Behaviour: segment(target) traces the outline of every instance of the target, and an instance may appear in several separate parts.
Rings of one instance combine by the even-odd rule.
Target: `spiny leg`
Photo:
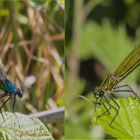
[[[3,98],[8,95],[4,93],[4,94],[1,95],[0,98]],[[2,116],[2,117],[4,121],[4,117],[2,112],[0,108],[0,112]],[[4,104],[4,103],[3,102],[3,104]]]
[[[102,102],[103,97],[101,97],[99,102],[97,102],[98,99],[100,98],[96,98],[96,100],[94,103],[92,100],[92,102],[94,106],[94,113],[96,111],[96,107],[97,103],[99,105],[101,105],[101,100]]]
[[[106,110],[106,111],[105,111],[96,117],[96,121],[101,117],[105,115],[106,112],[108,112],[109,115],[111,113],[109,112],[112,106],[109,102],[107,98],[104,96],[103,95],[102,100],[104,97],[109,106],[109,109],[106,107],[104,103],[103,104],[103,105]]]
[[[111,109],[111,105],[108,110],[108,108],[107,108],[105,104],[103,104],[103,105],[106,110],[106,113],[107,111],[109,116],[110,114],[109,110],[110,112]]]
[[[113,87],[113,89],[117,89],[123,87],[129,87],[127,86],[131,87],[127,84],[123,84],[125,85],[121,85]]]
[[[136,101],[140,103],[140,98],[136,95],[134,93],[132,90],[113,90],[113,92],[129,92],[134,94],[135,96],[134,98],[132,95],[130,97]],[[138,100],[137,101],[137,99],[138,99]]]
[[[111,104],[105,96],[103,96],[110,108],[108,110],[106,106],[104,106],[106,110],[106,111],[96,117],[96,122],[97,120],[97,119],[101,117],[102,116],[104,116],[106,112],[107,112],[111,113],[109,112],[111,109],[112,107],[116,112],[114,116],[109,125],[111,126],[111,125],[117,116],[119,112],[120,108],[120,107],[116,101],[108,94],[107,94],[110,99],[114,102],[117,107],[117,109]],[[101,101],[103,99],[99,100]],[[100,103],[100,102],[99,102],[99,103]]]
[[[5,121],[2,111],[1,111],[4,105],[10,100],[11,96],[12,95],[8,95],[9,96],[1,106],[0,109],[0,113],[1,113],[4,120],[4,123]],[[4,95],[6,96],[3,96],[3,97],[7,96],[5,93]],[[1,98],[2,98],[2,96],[0,97]]]
[[[104,103],[101,105],[103,105],[106,110],[106,111],[105,111],[96,117],[96,122],[100,117],[104,117],[102,116],[107,115],[106,113],[108,112],[108,115],[110,115],[110,112],[109,111],[110,111],[112,106],[109,104],[109,110]]]
[[[113,105],[109,103],[108,99],[104,96],[103,96],[106,101],[106,103],[110,106],[109,110],[109,112],[111,108],[115,108],[114,107]],[[107,111],[104,112],[98,116],[96,118],[96,122],[97,120],[100,116],[106,112]]]
[[[120,108],[120,107],[116,101],[108,94],[108,95],[112,101],[116,104],[117,108],[117,109],[112,105],[111,104],[112,107],[116,112],[113,118],[110,123],[110,127],[111,125],[117,116],[119,112]],[[110,104],[110,103],[109,102],[109,104]]]
[[[118,89],[122,87],[128,87],[130,89],[128,90],[120,90],[126,92],[130,92],[134,94],[136,98],[137,97],[140,101],[140,98],[131,87],[131,86],[128,85],[128,84],[124,84],[126,85],[117,86],[112,89]],[[118,90],[115,90],[116,93]],[[134,99],[132,96],[131,97]],[[114,93],[114,90],[113,91]]]
[[[96,110],[96,105],[98,104],[97,101],[97,97],[94,104],[94,102],[92,102],[94,106],[94,111],[93,112],[97,111]]]

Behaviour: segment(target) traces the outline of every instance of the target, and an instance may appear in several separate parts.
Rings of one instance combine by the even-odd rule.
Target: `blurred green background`
[[[16,111],[24,114],[40,113],[38,112],[48,110],[54,111],[64,106],[63,96],[64,86],[63,78],[64,74],[64,1],[56,0],[0,0],[0,58],[3,63],[7,76],[14,84],[17,87],[23,87],[24,91],[24,97],[21,99],[17,99],[16,104]],[[57,120],[57,113],[51,123],[43,122],[49,129],[51,133],[55,139],[63,139],[64,133],[63,131],[64,127],[64,120]],[[12,101],[5,106],[5,110],[12,111],[12,106],[11,108]]]
[[[86,97],[92,96],[91,91],[93,89],[97,86],[101,84],[106,75],[112,73],[121,62],[131,51],[135,46],[139,44],[140,40],[139,38],[140,34],[140,1],[136,0],[76,0],[78,1],[70,0],[66,0],[65,25],[65,37],[66,35],[65,44],[66,67],[65,82],[65,102],[66,106],[65,119],[65,138],[69,139],[80,138],[93,138],[108,139],[110,138],[114,139],[114,137],[105,133],[102,127],[94,124],[91,122],[93,115],[93,106],[87,102],[82,99],[78,99],[78,95],[82,95]],[[137,91],[136,89],[139,88],[140,80],[140,73],[138,68],[124,80],[128,84],[129,84]]]

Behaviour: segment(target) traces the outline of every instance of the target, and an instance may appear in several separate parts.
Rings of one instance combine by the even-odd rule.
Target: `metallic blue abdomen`
[[[14,93],[15,95],[16,91],[16,90],[13,84],[12,85],[12,81],[11,83],[8,79],[3,79],[5,80],[0,80],[0,88],[5,92],[10,93]]]

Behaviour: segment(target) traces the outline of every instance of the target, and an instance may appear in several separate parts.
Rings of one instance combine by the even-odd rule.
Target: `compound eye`
[[[102,92],[101,90],[98,95],[100,96],[98,97],[102,97],[104,94],[103,90]]]

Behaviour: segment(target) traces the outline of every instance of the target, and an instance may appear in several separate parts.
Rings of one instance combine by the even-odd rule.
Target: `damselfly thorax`
[[[120,80],[118,76],[117,78],[117,75],[113,74],[112,75],[108,75],[107,77],[103,82],[100,87],[95,88],[94,92],[93,92],[95,97],[98,98],[104,96],[104,94],[109,93],[107,94],[111,93],[113,88],[117,85]]]

